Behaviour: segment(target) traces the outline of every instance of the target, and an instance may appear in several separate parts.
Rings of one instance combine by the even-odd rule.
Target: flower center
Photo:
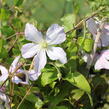
[[[44,39],[43,42],[42,40],[40,44],[41,48],[45,48],[44,49],[48,47],[48,45],[46,41]]]

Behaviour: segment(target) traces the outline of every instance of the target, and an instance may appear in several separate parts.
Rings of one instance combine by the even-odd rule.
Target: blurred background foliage
[[[92,66],[89,74],[87,73],[86,66],[82,59],[80,57],[80,51],[82,50],[85,52],[90,53],[92,49],[93,43],[91,36],[88,32],[83,24],[76,30],[72,32],[67,34],[67,41],[61,45],[66,51],[68,55],[69,60],[67,65],[63,66],[57,62],[52,64],[47,65],[45,69],[41,72],[44,72],[37,82],[33,82],[34,86],[29,94],[24,101],[20,107],[20,109],[78,109],[109,109],[109,90],[108,86],[109,82],[109,71],[103,70],[98,72],[94,71]],[[28,42],[25,39],[23,34],[25,26],[27,22],[34,24],[38,29],[44,33],[51,24],[57,23],[64,26],[66,32],[70,30],[80,21],[100,9],[106,7],[96,15],[96,19],[109,18],[109,0],[0,0],[0,63],[8,68],[15,56],[20,55],[20,49],[22,45]],[[15,95],[13,101],[13,109],[15,109],[27,91],[28,87],[24,86],[19,86],[15,85]],[[60,74],[52,65],[56,65],[61,72]],[[30,65],[31,60],[27,61],[22,58],[22,62],[26,61]],[[25,65],[24,68],[28,68],[28,65]],[[91,103],[93,99],[93,107]],[[67,72],[74,72],[73,74]],[[77,83],[75,84],[74,79]],[[59,81],[60,77],[62,79]],[[90,85],[89,87],[88,81]],[[92,90],[90,88],[91,85]],[[90,93],[91,90],[91,95]]]

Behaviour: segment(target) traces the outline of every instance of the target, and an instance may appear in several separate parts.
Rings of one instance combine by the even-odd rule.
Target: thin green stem
[[[32,85],[31,85],[25,95],[22,99],[20,103],[19,104],[16,109],[19,109],[21,105],[25,99],[26,97],[29,93],[32,87]]]

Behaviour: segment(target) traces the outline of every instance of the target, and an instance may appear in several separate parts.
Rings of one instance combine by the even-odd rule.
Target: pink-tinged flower
[[[103,50],[98,54],[97,52],[94,58],[94,61],[93,62],[95,70],[108,69],[109,69],[109,50]],[[89,54],[85,54],[83,57],[83,59],[87,64],[90,60],[90,55]]]
[[[38,77],[41,73],[41,69],[43,69],[47,62],[47,54],[48,56],[51,60],[58,60],[63,64],[65,64],[67,61],[66,54],[62,48],[58,47],[53,47],[53,45],[55,45],[60,44],[66,40],[66,35],[64,31],[64,28],[58,25],[59,24],[54,24],[50,27],[49,28],[46,33],[46,36],[44,36],[31,24],[27,23],[25,29],[25,38],[30,41],[32,41],[32,43],[25,44],[21,49],[22,55],[25,58],[29,58],[34,57],[34,65],[35,71],[37,74],[35,76],[37,75]],[[30,73],[34,74],[33,72]]]
[[[24,84],[28,84],[29,79],[27,78],[29,78],[28,73],[28,72],[19,68],[20,69],[17,69],[19,65],[19,62],[20,56],[17,56],[12,63],[9,69],[9,72],[4,66],[0,66],[1,73],[0,80],[1,81],[5,81],[8,77],[10,72],[11,75],[12,73],[12,82],[16,83],[17,84],[21,83]]]
[[[103,24],[103,28],[101,30],[101,35],[99,43],[98,42],[98,47],[104,46],[103,47],[109,46],[109,23],[106,22]],[[95,39],[97,34],[97,31],[100,27],[101,23],[96,21],[92,18],[90,18],[90,19],[86,21],[87,27],[91,34],[93,35],[93,39]]]
[[[0,109],[11,109],[9,104],[10,102],[10,100],[8,96],[1,92],[0,93]],[[4,105],[3,106],[3,104],[4,104]]]
[[[101,52],[98,59],[97,60],[95,64],[95,69],[98,70],[105,69],[109,69],[109,50],[105,50],[101,51]]]

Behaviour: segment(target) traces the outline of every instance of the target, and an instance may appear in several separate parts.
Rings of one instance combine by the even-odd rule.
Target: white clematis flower
[[[53,45],[55,45],[60,44],[66,40],[66,35],[64,31],[64,28],[58,25],[59,24],[54,24],[50,27],[49,28],[46,33],[46,34],[45,38],[32,24],[27,23],[25,29],[25,36],[27,40],[32,41],[32,43],[25,44],[21,49],[22,55],[25,58],[30,58],[34,56],[34,62],[35,72],[39,74],[34,75],[40,76],[39,75],[41,74],[41,69],[43,69],[47,62],[47,54],[48,56],[51,60],[58,60],[63,64],[65,64],[67,61],[66,54],[62,48],[58,47],[53,47]],[[31,74],[34,74],[32,71]]]
[[[9,69],[9,71],[3,66],[0,65],[1,74],[0,79],[0,81],[5,81],[8,77],[10,72],[13,76],[12,78],[12,82],[16,83],[17,84],[21,83],[24,84],[28,84],[29,79],[28,72],[24,70],[20,69],[19,68],[16,72],[17,67],[18,69],[20,56],[17,56],[12,63]],[[13,74],[14,72],[14,76]]]
[[[101,35],[100,40],[98,44],[98,47],[104,46],[103,47],[109,46],[109,23],[105,22],[102,29],[101,30]],[[93,36],[94,40],[96,37],[97,33],[97,29],[99,29],[101,24],[101,23],[96,21],[92,18],[90,18],[90,19],[86,21],[87,27],[90,32]]]

